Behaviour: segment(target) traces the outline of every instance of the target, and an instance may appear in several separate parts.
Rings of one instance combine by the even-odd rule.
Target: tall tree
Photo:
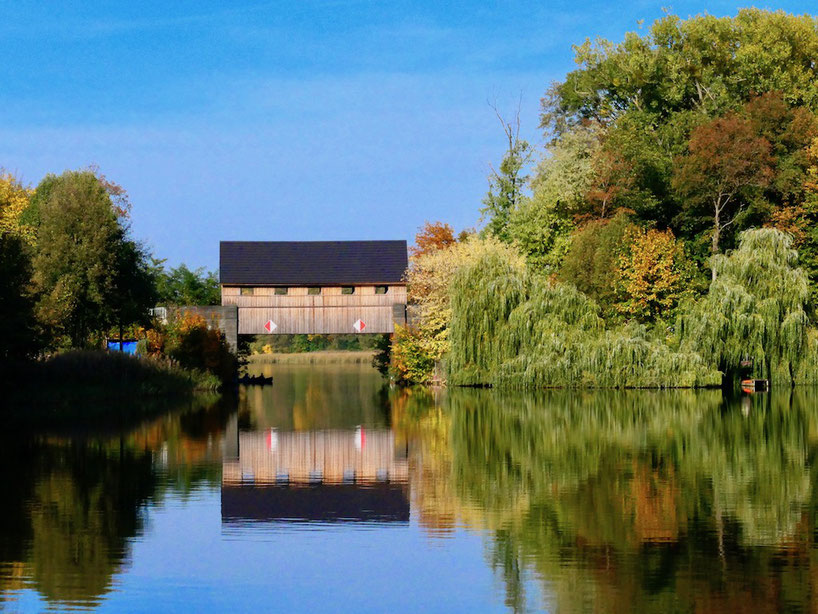
[[[115,268],[114,289],[111,306],[113,313],[113,323],[119,327],[121,339],[123,326],[134,323],[143,324],[149,323],[148,309],[156,305],[158,295],[155,280],[154,272],[149,262],[149,258],[144,248],[132,240],[126,239],[119,242],[117,248]]]
[[[41,294],[38,306],[39,316],[57,338],[63,336],[74,346],[85,346],[88,342],[90,333],[106,328],[115,322],[120,299],[118,293],[123,284],[118,266],[121,262],[126,233],[106,189],[92,171],[68,171],[55,178],[46,178],[48,196],[38,203],[40,221],[37,253],[34,259],[34,280]]]
[[[39,335],[34,311],[35,299],[32,283],[32,272],[30,246],[33,236],[29,228],[20,223],[20,215],[28,205],[30,190],[25,187],[11,174],[0,174],[0,361],[29,357],[39,348]]]
[[[8,232],[0,232],[0,363],[4,360],[24,358],[36,352],[39,338],[34,309],[35,301],[31,280],[32,273],[31,260],[24,240],[18,235]]]
[[[701,125],[694,130],[689,141],[687,154],[678,158],[674,184],[690,209],[707,210],[706,218],[712,222],[711,239],[711,252],[714,256],[720,252],[720,240],[725,230],[732,226],[747,207],[752,196],[770,183],[774,175],[774,162],[769,141],[757,133],[750,121],[731,113]],[[715,280],[716,268],[713,264],[712,275]]]
[[[524,190],[528,181],[526,169],[532,158],[533,152],[528,142],[520,137],[520,117],[519,106],[514,121],[506,121],[495,107],[495,112],[502,126],[507,142],[507,149],[498,170],[492,167],[489,179],[489,190],[483,201],[482,215],[488,219],[486,229],[487,233],[503,241],[510,241],[508,226],[511,214],[518,207],[524,196]]]

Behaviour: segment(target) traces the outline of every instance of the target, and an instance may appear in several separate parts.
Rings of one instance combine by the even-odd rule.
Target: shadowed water
[[[818,561],[814,457],[818,447],[818,390],[800,389],[726,399],[718,391],[501,393],[489,390],[392,390],[367,366],[271,366],[274,386],[241,388],[236,396],[190,404],[142,423],[71,432],[43,432],[2,437],[0,469],[4,495],[0,507],[0,611],[313,611],[798,612],[818,609]]]

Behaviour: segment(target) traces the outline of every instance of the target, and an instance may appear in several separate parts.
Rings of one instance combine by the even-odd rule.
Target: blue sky
[[[132,233],[170,264],[218,267],[218,240],[411,239],[424,220],[445,220],[459,229],[477,224],[489,166],[502,156],[503,133],[487,101],[512,114],[521,95],[523,130],[530,141],[542,141],[537,129],[539,100],[548,85],[574,67],[571,45],[599,35],[615,40],[662,15],[661,5],[647,2],[378,2],[364,1],[236,2],[186,1],[86,2],[25,1],[6,4],[0,35],[0,165],[35,185],[44,174],[94,164],[129,191],[133,204]],[[677,2],[667,7],[683,17],[698,13],[733,14],[742,2]],[[760,6],[804,13],[812,3],[785,2]]]

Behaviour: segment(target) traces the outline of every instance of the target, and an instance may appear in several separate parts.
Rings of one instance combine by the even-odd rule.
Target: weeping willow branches
[[[818,382],[818,332],[810,328],[805,306],[809,297],[808,276],[798,267],[790,236],[772,228],[749,230],[741,235],[739,248],[727,256],[715,256],[714,267],[717,275],[705,297],[682,310],[672,338],[662,338],[640,324],[607,327],[595,302],[571,286],[554,283],[526,269],[512,265],[495,252],[459,269],[452,282],[449,369],[449,382],[461,385],[488,385],[508,387],[697,387],[721,385],[723,375],[736,374],[742,362],[752,358],[754,375],[782,383]]]
[[[797,265],[797,256],[790,236],[772,228],[748,230],[741,235],[739,247],[728,256],[715,256],[714,267],[716,276],[707,295],[679,318],[678,332],[683,349],[698,352],[708,363],[727,373],[736,372],[742,360],[752,359],[754,375],[780,382],[795,382],[814,378],[816,370],[803,368],[815,363],[815,339],[808,336],[808,320],[805,309],[809,294],[808,277]]]
[[[507,387],[686,387],[718,385],[722,377],[695,352],[675,351],[665,344],[651,339],[643,327],[634,325],[607,330],[595,303],[571,286],[554,284],[530,272],[515,270],[496,257],[487,257],[470,267],[462,269],[453,281],[452,296],[451,350],[449,360],[450,382],[462,385],[497,385]]]

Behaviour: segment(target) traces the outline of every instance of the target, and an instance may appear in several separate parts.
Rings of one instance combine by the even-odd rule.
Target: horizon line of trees
[[[489,190],[482,204],[483,230],[459,236],[444,222],[428,223],[420,230],[408,273],[409,294],[421,314],[412,327],[397,330],[391,372],[398,381],[429,382],[434,376],[434,365],[444,363],[451,382],[474,384],[557,385],[668,385],[675,382],[713,382],[713,372],[735,373],[743,359],[754,359],[754,374],[792,382],[814,378],[815,317],[818,306],[818,68],[818,18],[744,8],[731,17],[665,15],[641,33],[628,33],[621,43],[599,40],[575,46],[577,68],[545,91],[539,122],[547,145],[540,151],[521,137],[519,113],[511,122],[499,116],[508,145],[500,165],[489,175]]]
[[[150,326],[148,310],[158,304],[219,304],[220,296],[217,275],[202,268],[193,270],[184,265],[167,270],[164,261],[154,258],[144,245],[133,238],[129,223],[131,204],[125,189],[92,168],[46,175],[35,188],[26,187],[13,175],[0,171],[0,360],[18,360],[35,357],[41,352],[73,348],[99,347],[105,336],[118,336],[127,329],[132,335],[136,328]]]

